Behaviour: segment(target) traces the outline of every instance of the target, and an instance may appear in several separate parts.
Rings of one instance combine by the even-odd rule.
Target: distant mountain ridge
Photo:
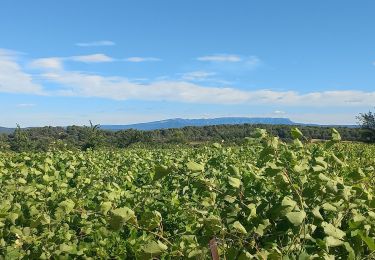
[[[121,125],[101,125],[100,128],[104,130],[114,131],[130,129],[143,130],[145,131],[152,130],[174,128],[181,128],[189,126],[194,126],[199,127],[199,126],[222,125],[252,124],[286,125],[316,126],[329,127],[335,127],[339,126],[346,127],[359,127],[355,125],[330,125],[308,124],[298,123],[294,122],[288,118],[257,117],[219,117],[221,118],[199,119],[185,119],[179,118],[163,120],[142,123]],[[0,127],[0,133],[10,134],[16,129],[14,128]]]
[[[12,132],[16,129],[12,128],[0,127],[0,133],[4,133],[7,134],[14,133]]]
[[[236,117],[220,117],[222,118],[200,119],[185,119],[179,118],[163,120],[143,123],[124,125],[101,125],[101,129],[114,131],[119,130],[133,129],[142,130],[151,130],[173,128],[182,128],[188,126],[201,126],[218,125],[222,125],[229,124],[227,125],[244,124],[264,124],[291,125],[295,125],[296,123],[287,118],[270,118],[266,117],[262,118]]]

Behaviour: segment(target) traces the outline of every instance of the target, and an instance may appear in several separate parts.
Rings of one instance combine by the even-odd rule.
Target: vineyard
[[[243,145],[228,147],[218,143],[198,148],[146,149],[69,151],[58,150],[36,153],[0,153],[0,259],[70,259],[74,258],[83,259],[210,259],[216,248],[221,259],[375,259],[375,146],[356,143],[340,143],[340,135],[336,130],[332,130],[332,140],[324,143],[307,143],[299,129],[292,129],[293,142],[285,143],[259,128],[251,138],[247,138]]]

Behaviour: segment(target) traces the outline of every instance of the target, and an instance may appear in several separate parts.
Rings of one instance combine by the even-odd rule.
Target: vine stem
[[[299,191],[295,188],[293,184],[294,184],[291,179],[287,172],[285,171],[283,171],[284,175],[287,177],[290,184],[293,190],[294,190],[298,197],[300,201],[301,207],[303,210],[304,208],[304,202],[302,197]]]
[[[299,199],[302,211],[303,209],[304,211],[304,201],[300,193],[293,184],[294,184],[289,175],[286,171],[283,171],[284,175],[286,176],[288,180],[290,185],[294,191],[297,195]],[[293,244],[297,241],[298,237],[301,233],[303,230],[304,240],[306,236],[305,221],[304,220],[302,225],[303,225],[300,229],[299,233],[295,235],[293,239],[293,243],[289,245],[288,250],[287,248],[287,252],[288,254]]]
[[[141,227],[131,224],[131,226],[132,226],[137,229],[140,230],[141,230],[145,231],[156,236],[162,240],[164,241],[171,246],[173,246],[173,245],[168,239],[161,235],[157,233]]]
[[[216,237],[212,238],[209,242],[209,245],[211,253],[212,260],[220,260],[217,246],[217,242],[215,238]]]

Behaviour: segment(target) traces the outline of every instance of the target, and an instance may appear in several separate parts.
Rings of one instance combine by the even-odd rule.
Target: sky
[[[375,103],[375,0],[317,0],[311,1],[289,0],[220,0],[140,0],[136,1],[120,0],[61,0],[1,0],[0,8],[0,126],[13,127],[19,124],[23,127],[32,126],[45,126],[88,125],[90,119],[96,124],[126,124],[174,118],[208,118],[234,116],[259,117],[284,117],[300,123],[340,124],[355,124],[357,114],[374,109]]]

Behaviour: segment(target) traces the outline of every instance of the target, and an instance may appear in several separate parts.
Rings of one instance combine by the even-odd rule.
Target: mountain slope
[[[179,118],[143,123],[134,124],[126,125],[102,125],[100,129],[111,130],[123,130],[128,129],[147,130],[151,130],[173,128],[180,128],[188,126],[197,126],[220,125],[227,124],[231,125],[236,124],[267,124],[288,125],[292,125],[297,124],[287,118],[259,118],[237,117],[221,117],[223,118],[201,119],[183,119]]]
[[[3,134],[8,134],[13,133],[14,129],[15,128],[12,128],[0,127],[0,134],[5,133]]]

